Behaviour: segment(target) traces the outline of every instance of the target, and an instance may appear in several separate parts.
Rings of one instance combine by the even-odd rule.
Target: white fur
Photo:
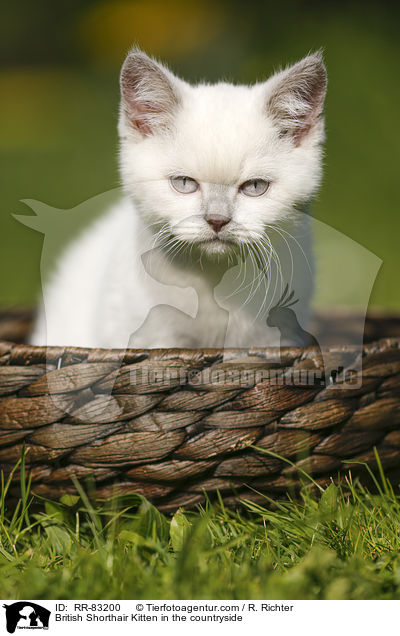
[[[224,316],[218,305],[229,311],[229,326],[225,344],[229,346],[260,346],[279,343],[279,330],[266,327],[265,321],[268,305],[277,300],[285,284],[290,283],[300,301],[297,315],[305,327],[312,290],[312,282],[305,256],[311,265],[311,249],[307,214],[295,210],[304,210],[316,192],[321,178],[321,143],[323,139],[323,122],[319,112],[299,142],[289,134],[282,134],[276,114],[267,110],[267,103],[291,71],[284,71],[265,82],[250,87],[225,84],[191,86],[158,65],[159,73],[154,84],[141,77],[132,104],[123,98],[119,128],[121,139],[121,173],[127,197],[84,233],[66,252],[59,264],[58,271],[44,290],[44,308],[40,314],[32,340],[32,344],[69,345],[96,347],[124,347],[129,344],[139,347],[202,347],[219,345]],[[284,276],[277,281],[278,271],[273,265],[269,286],[264,280],[244,306],[248,293],[241,292],[224,301],[234,283],[228,267],[226,277],[218,286],[211,270],[226,262],[232,251],[231,245],[211,240],[214,235],[204,216],[211,213],[231,216],[231,221],[221,232],[221,236],[240,246],[246,263],[251,262],[246,245],[260,245],[260,237],[268,236],[280,258]],[[155,234],[162,227],[182,249],[186,259],[172,259],[156,246],[156,274],[148,273],[142,263],[142,255],[154,246]],[[255,177],[267,179],[272,184],[262,197],[247,197],[237,190],[244,181]],[[169,177],[184,174],[199,181],[200,190],[191,194],[180,194],[171,187]],[[287,96],[288,117],[307,117],[313,106],[303,102],[293,93]],[[244,289],[251,281],[251,267],[232,270]],[[129,116],[136,105],[148,128],[139,129]],[[161,90],[163,75],[174,91],[178,105],[168,102],[168,91]],[[150,66],[157,64],[139,52],[134,52],[136,66],[144,58]],[[146,322],[152,309],[163,304],[176,309],[153,313]],[[159,95],[158,107],[146,113],[146,108]],[[197,259],[199,252],[207,265],[204,272]],[[287,247],[288,242],[292,248],[293,268]],[[262,306],[267,294],[269,301]]]

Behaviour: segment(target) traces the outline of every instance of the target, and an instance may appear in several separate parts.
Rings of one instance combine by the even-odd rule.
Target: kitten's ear
[[[121,93],[121,120],[131,128],[144,136],[150,135],[158,129],[168,127],[181,100],[179,85],[183,83],[174,76],[171,72],[141,51],[135,48],[128,55],[122,67],[120,79]]]
[[[296,145],[300,144],[303,139],[321,119],[327,86],[327,76],[321,52],[317,52],[304,58],[294,65],[273,76],[270,81],[271,85],[267,103],[267,110],[280,128],[281,133],[292,137]]]

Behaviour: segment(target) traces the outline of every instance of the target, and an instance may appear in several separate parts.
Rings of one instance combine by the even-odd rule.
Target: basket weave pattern
[[[276,384],[266,379],[240,387],[232,375],[231,370],[250,372],[272,368],[282,375],[294,370],[316,368],[318,358],[314,348],[263,349],[245,352],[236,350],[107,350],[52,347],[47,349],[0,340],[0,465],[7,474],[19,459],[25,443],[27,464],[32,473],[32,491],[52,498],[74,490],[71,475],[84,482],[89,475],[95,480],[97,497],[106,498],[116,493],[141,493],[167,512],[183,505],[190,507],[204,499],[204,493],[222,492],[229,503],[240,497],[259,499],[262,492],[274,497],[299,484],[299,468],[312,474],[317,482],[325,483],[340,470],[342,474],[350,468],[353,474],[362,469],[355,461],[365,462],[376,468],[375,446],[385,470],[395,486],[400,480],[400,338],[385,338],[363,345],[362,386],[353,389],[302,384]],[[0,334],[18,334],[18,320],[14,319]],[[296,466],[258,450],[254,446],[285,457]],[[166,369],[174,372],[165,376],[159,372]]]

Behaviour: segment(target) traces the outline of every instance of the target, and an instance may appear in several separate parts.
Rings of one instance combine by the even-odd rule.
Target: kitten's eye
[[[256,197],[263,195],[269,188],[270,182],[266,180],[262,179],[250,179],[242,184],[239,188],[240,192],[247,196]]]
[[[179,193],[188,194],[196,192],[199,188],[198,182],[191,178],[186,176],[178,176],[176,177],[171,177],[170,182],[174,189]]]

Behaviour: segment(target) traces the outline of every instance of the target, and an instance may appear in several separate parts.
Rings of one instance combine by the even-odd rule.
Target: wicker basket
[[[143,494],[165,512],[183,506],[190,507],[204,500],[204,494],[222,493],[229,505],[242,497],[260,499],[260,492],[276,498],[299,485],[304,469],[322,484],[351,468],[353,474],[367,473],[357,461],[376,469],[375,446],[388,477],[396,488],[400,480],[400,316],[370,316],[366,324],[362,371],[362,385],[352,389],[335,386],[271,383],[267,378],[240,387],[232,379],[231,370],[274,369],[283,375],[295,369],[316,368],[319,359],[314,348],[286,348],[278,352],[272,349],[244,351],[229,350],[229,362],[222,362],[222,352],[218,350],[105,350],[53,347],[33,347],[22,344],[33,318],[29,311],[0,312],[0,465],[8,474],[20,458],[24,443],[27,451],[26,462],[32,473],[32,492],[54,498],[75,491],[70,477],[95,480],[97,497],[107,498],[116,492]],[[160,379],[156,374],[165,367],[175,372]],[[210,382],[210,371],[223,371],[216,381]],[[274,454],[288,458],[291,463],[278,459]]]

